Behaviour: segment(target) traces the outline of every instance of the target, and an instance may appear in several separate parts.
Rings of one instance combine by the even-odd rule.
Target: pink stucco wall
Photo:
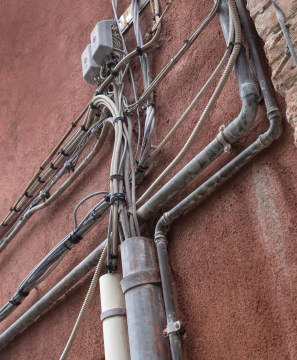
[[[172,273],[179,316],[186,324],[188,336],[184,343],[185,359],[230,359],[276,360],[297,358],[296,322],[297,266],[296,222],[297,166],[296,152],[290,127],[284,121],[279,139],[200,205],[172,225],[168,235]],[[35,171],[75,118],[89,101],[94,91],[82,78],[80,56],[89,41],[89,35],[97,21],[113,18],[111,2],[30,1],[2,0],[0,4],[1,13],[0,30],[0,157],[1,161],[0,196],[1,201],[0,216],[4,217]],[[95,191],[108,189],[109,167],[114,135],[110,133],[104,148],[74,184],[52,205],[32,218],[0,256],[0,306],[4,305],[27,274],[73,227],[73,211],[76,204],[85,196]],[[217,17],[156,90],[156,124],[153,143],[157,145],[188,105],[214,69],[226,49]],[[91,279],[90,275],[85,278],[39,319],[0,352],[0,358],[5,360],[58,359],[61,354],[71,332]],[[156,75],[182,45],[184,40],[198,27],[211,9],[212,1],[192,1],[178,0],[163,21],[161,47],[149,55],[152,78]],[[72,250],[52,275],[34,291],[12,315],[0,325],[1,332],[11,324],[100,243],[106,238],[106,218]],[[216,136],[219,125],[230,123],[239,113],[241,104],[235,79],[233,73],[195,144],[175,173]],[[99,294],[97,289],[69,357],[74,360],[83,359],[104,359]],[[213,86],[174,138],[156,160],[139,189],[139,195],[173,158],[182,147],[207,102]],[[252,129],[238,144],[231,155],[224,154],[165,208],[168,209],[196,187],[249,144],[269,126],[262,100],[259,113]],[[141,16],[141,27],[145,32],[151,25],[151,14],[148,6]],[[143,90],[137,60],[133,64],[138,82],[138,95]],[[136,48],[131,29],[125,36],[129,50]],[[80,209],[80,217],[93,206],[96,200],[91,200]],[[119,1],[119,14],[125,10],[130,1]],[[146,228],[152,236],[157,217]],[[284,116],[286,108],[282,98],[277,98]],[[128,82],[126,96],[131,102],[133,98]],[[161,9],[165,7],[165,1],[161,1]]]

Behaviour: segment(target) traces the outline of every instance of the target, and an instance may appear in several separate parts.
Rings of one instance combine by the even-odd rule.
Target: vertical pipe
[[[170,360],[169,343],[162,333],[166,326],[166,322],[161,289],[159,272],[158,272],[154,245],[154,241],[143,237],[134,237],[124,241],[121,246],[121,254],[123,274],[123,279],[121,283],[123,292],[125,295],[127,318],[131,360]]]
[[[100,277],[100,287],[101,309],[102,313],[101,316],[101,320],[103,328],[105,360],[130,360],[129,346],[127,324],[125,304],[124,296],[122,292],[120,283],[122,278],[120,274],[112,274],[108,273]]]
[[[165,236],[156,236],[155,240],[157,248],[158,257],[162,286],[166,315],[167,320],[167,324],[174,324],[177,320],[176,316],[176,312],[171,281],[170,276],[170,269],[167,248],[167,241]],[[170,345],[172,360],[182,360],[183,358],[182,354],[181,339],[179,333],[176,331],[169,334]]]
[[[267,70],[267,66],[264,65],[265,61],[263,57],[263,49],[260,45],[259,36],[256,31],[255,26],[250,16],[248,11],[244,0],[236,0],[236,2],[240,18],[244,31],[246,37],[249,45],[251,55],[254,63],[257,76],[258,80],[263,96],[267,110],[267,114],[274,110],[278,110],[270,77]]]

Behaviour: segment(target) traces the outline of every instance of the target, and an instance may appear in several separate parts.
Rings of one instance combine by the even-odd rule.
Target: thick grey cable
[[[71,348],[76,337],[82,321],[91,299],[99,279],[100,274],[102,270],[106,256],[107,248],[107,246],[105,245],[92,279],[90,286],[83,304],[75,324],[69,339],[63,352],[60,358],[60,360],[65,360],[67,357]]]

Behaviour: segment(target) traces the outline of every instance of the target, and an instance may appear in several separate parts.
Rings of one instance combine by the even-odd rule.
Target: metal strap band
[[[114,309],[110,309],[103,312],[100,316],[101,323],[107,318],[115,316],[125,316],[126,314],[126,309],[124,308],[112,308]]]
[[[159,283],[161,282],[159,272],[154,270],[148,270],[146,271],[142,271],[134,273],[131,274],[122,279],[121,284],[122,289],[123,293],[134,287],[146,284],[150,284]]]

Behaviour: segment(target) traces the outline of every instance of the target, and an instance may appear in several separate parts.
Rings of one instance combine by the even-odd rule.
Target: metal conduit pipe
[[[261,56],[254,27],[250,20],[248,20],[244,0],[237,0],[239,12],[243,22],[246,34],[248,34],[248,40],[257,73],[258,80],[263,90],[263,95],[267,109],[270,126],[268,130],[263,134],[252,144],[234,159],[225,166],[175,207],[163,215],[157,224],[155,231],[155,241],[157,246],[158,254],[166,313],[169,320],[176,321],[175,314],[175,308],[169,271],[168,258],[166,247],[167,241],[165,234],[167,226],[182,215],[200,200],[200,201],[216,189],[217,186],[229,178],[262,150],[270,145],[275,139],[279,130],[281,118],[276,103],[269,78],[267,75],[265,64]]]
[[[102,243],[80,263],[71,271],[57,284],[37,302],[26,312],[8,328],[0,335],[0,350],[4,347],[20,333],[26,329],[30,325],[41,315],[55,302],[76,284],[89,272],[97,265],[101,254],[106,244],[106,240]]]
[[[176,175],[170,180],[142,206],[137,211],[137,215],[139,222],[144,223],[169,201],[173,197],[225,151],[229,151],[231,145],[233,144],[245,134],[246,134],[252,125],[257,115],[259,100],[259,95],[252,76],[244,48],[242,47],[234,67],[234,70],[239,88],[242,105],[241,111],[237,118],[232,121],[226,128],[222,127],[220,132],[214,140],[208,145],[191,161]],[[219,15],[224,35],[226,40],[228,39],[229,23],[229,13],[227,0],[223,0]]]
[[[183,360],[181,338],[180,336],[183,332],[182,326],[180,321],[177,321],[175,305],[173,297],[173,292],[172,285],[170,277],[170,270],[169,259],[167,249],[167,241],[165,237],[163,238],[158,237],[155,241],[157,249],[161,279],[164,302],[167,322],[167,326],[165,330],[165,336],[169,336],[172,360]]]
[[[216,189],[217,186],[229,178],[261,151],[272,143],[275,139],[278,133],[281,119],[272,88],[270,80],[267,74],[265,64],[261,55],[254,26],[248,18],[243,0],[237,0],[239,12],[247,35],[257,74],[258,80],[260,84],[267,109],[267,114],[270,124],[269,129],[263,134],[251,145],[198,188],[176,206],[160,218],[155,229],[155,240],[157,248],[159,264],[161,275],[163,293],[167,318],[168,323],[175,324],[176,322],[175,307],[170,276],[167,249],[166,250],[167,240],[165,234],[167,226],[182,215],[200,200],[200,201]],[[175,331],[175,343],[171,346],[175,346],[175,350],[179,354],[180,339],[178,335]]]
[[[163,331],[166,326],[166,320],[163,305],[161,282],[158,270],[153,240],[142,237],[132,237],[124,241],[121,245],[121,253],[123,276],[121,283],[122,289],[125,296],[127,319],[131,360],[142,360],[146,359],[155,360],[170,360],[170,355],[169,344],[163,335]]]

